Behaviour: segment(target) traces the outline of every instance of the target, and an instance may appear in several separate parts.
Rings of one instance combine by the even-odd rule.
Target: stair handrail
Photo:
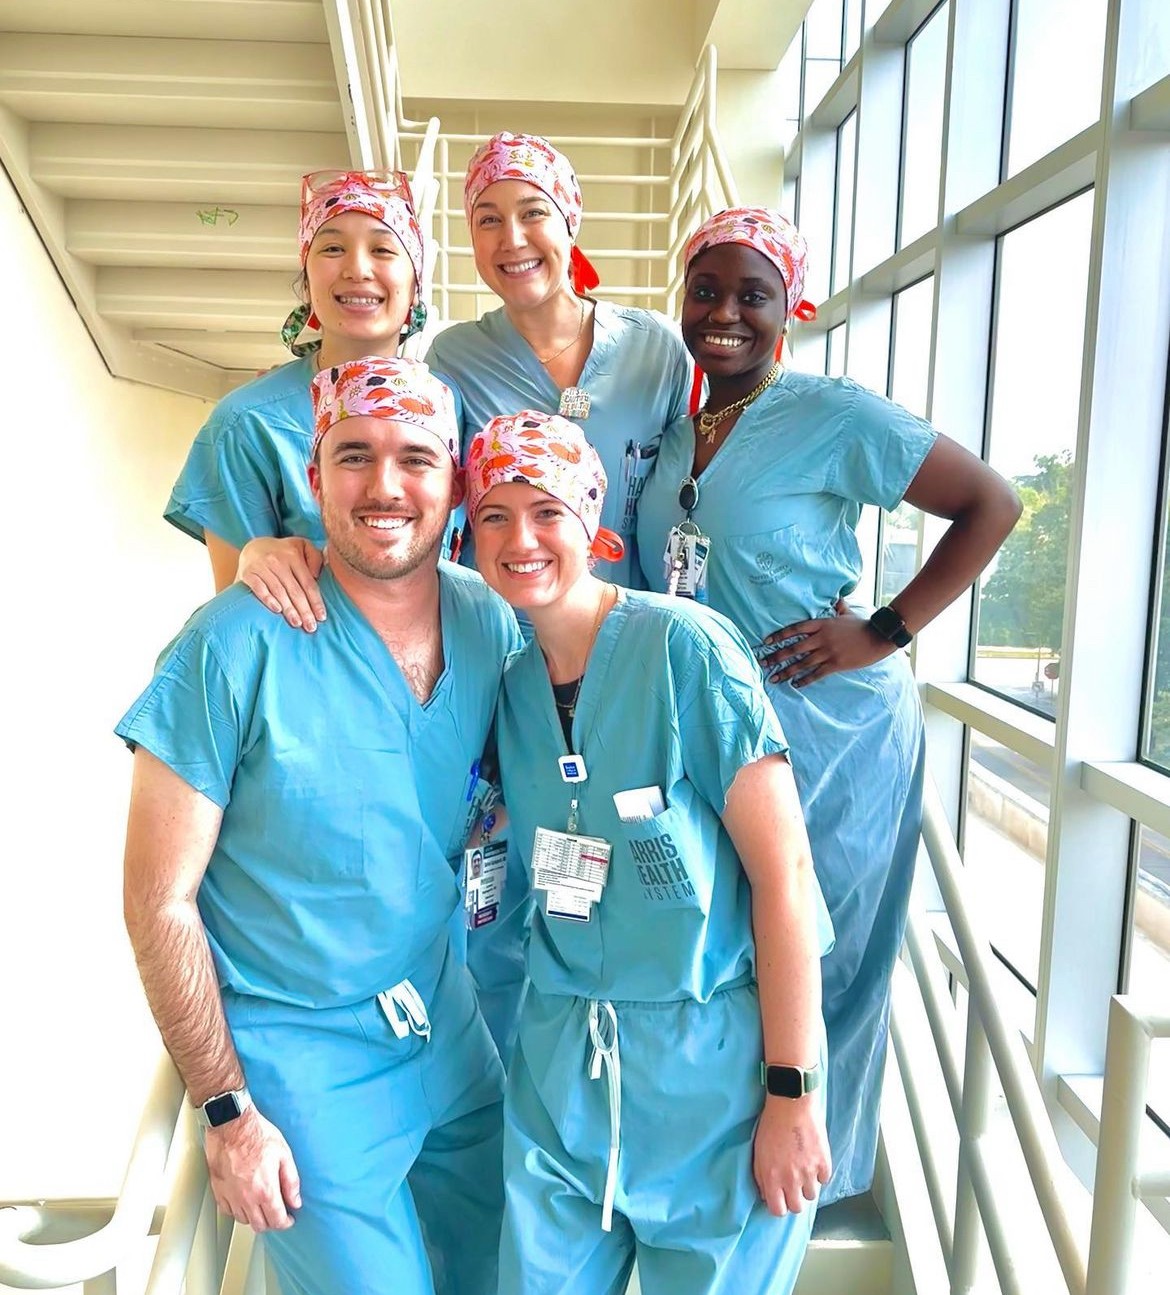
[[[896,978],[891,1035],[919,1145],[937,1234],[953,1283],[968,1290],[976,1266],[975,1219],[979,1218],[1004,1293],[1026,1290],[1007,1236],[1008,1207],[997,1194],[983,1135],[990,1106],[991,1076],[996,1074],[1064,1283],[1071,1295],[1117,1295],[1126,1289],[1136,1208],[1140,1199],[1167,1195],[1170,1175],[1165,1169],[1140,1172],[1137,1147],[1145,1119],[1150,1049],[1153,1038],[1170,1037],[1170,1013],[1141,1005],[1132,996],[1115,996],[1111,1002],[1090,1229],[1084,1227],[1086,1192],[1063,1156],[1023,1039],[1001,1010],[993,988],[994,956],[968,896],[968,878],[937,790],[929,778],[925,789],[922,838],[943,902],[957,954],[944,952],[944,959],[967,987],[967,1046],[961,1050],[954,1034],[952,1004],[938,981],[939,962],[925,912],[913,910],[906,933],[906,953],[921,999],[959,1136],[959,1174],[955,1202],[946,1199],[931,1144],[926,1094],[911,1057],[913,1021],[902,1005],[905,983]]]
[[[1070,1295],[1084,1295],[1087,1266],[1086,1246],[1072,1223],[1075,1179],[1059,1148],[1038,1082],[1020,1035],[1010,1027],[997,1002],[993,986],[991,942],[982,934],[966,896],[967,875],[934,781],[927,778],[922,836],[948,915],[967,977],[969,1001],[977,1012],[1048,1231]],[[994,1197],[979,1206],[982,1213],[999,1208]]]
[[[718,53],[715,45],[707,44],[703,49],[671,142],[670,200],[667,244],[666,313],[675,317],[684,273],[682,256],[696,213],[702,220],[719,210],[738,205],[738,190],[718,133],[717,120]]]
[[[1141,1199],[1170,1195],[1170,1172],[1140,1169],[1140,1139],[1146,1116],[1150,1055],[1152,1040],[1170,1038],[1170,1012],[1141,1003],[1134,995],[1113,995],[1110,1004],[1089,1247],[1087,1295],[1109,1295],[1126,1290],[1137,1205]]]
[[[51,1289],[91,1280],[115,1269],[151,1232],[157,1204],[165,1195],[167,1165],[185,1092],[180,1077],[165,1052],[159,1060],[132,1146],[123,1182],[111,1218],[93,1233],[69,1241],[39,1244],[32,1240],[52,1219],[52,1205],[0,1204],[0,1282],[24,1289]]]

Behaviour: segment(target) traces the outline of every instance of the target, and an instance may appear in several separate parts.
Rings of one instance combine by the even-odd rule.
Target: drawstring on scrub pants
[[[610,1123],[610,1145],[602,1208],[602,1230],[611,1231],[620,1144],[620,1116],[621,1108],[620,1063],[616,1011],[609,1001],[590,1000],[589,1009],[589,1034],[593,1049],[590,1064],[590,1079],[599,1079],[604,1063],[607,1077]]]
[[[425,1005],[409,979],[405,979],[395,986],[378,994],[377,1000],[396,1037],[401,1040],[412,1032],[429,1042],[431,1034],[431,1025]]]

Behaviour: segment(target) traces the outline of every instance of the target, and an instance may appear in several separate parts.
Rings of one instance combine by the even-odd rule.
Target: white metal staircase
[[[707,47],[682,110],[647,115],[643,133],[596,133],[587,108],[487,123],[452,114],[411,122],[403,110],[386,0],[239,0],[217,4],[216,39],[208,40],[206,0],[0,0],[0,155],[113,373],[210,397],[282,357],[274,335],[292,300],[298,176],[315,166],[405,164],[436,249],[429,292],[439,320],[471,319],[495,302],[476,281],[462,210],[462,170],[475,144],[494,128],[541,130],[570,153],[580,172],[586,203],[583,246],[600,271],[605,296],[675,313],[683,239],[707,213],[735,201],[735,184],[715,130],[716,54]],[[799,1287],[800,1295],[917,1295],[988,1290],[1025,1295],[1123,1295],[1137,1205],[1170,1193],[1170,1169],[1141,1163],[1145,1068],[1151,1039],[1170,1036],[1170,1015],[1116,999],[1101,1115],[1096,1187],[1090,1197],[1061,1160],[1023,1043],[1005,1020],[993,991],[990,953],[964,898],[961,864],[941,807],[929,803],[924,841],[946,912],[914,915],[895,987],[893,1043],[877,1183],[873,1196],[822,1211]],[[274,1291],[250,1232],[217,1218],[178,1077],[162,1059],[117,1200],[0,1203],[0,1288],[233,1295]]]

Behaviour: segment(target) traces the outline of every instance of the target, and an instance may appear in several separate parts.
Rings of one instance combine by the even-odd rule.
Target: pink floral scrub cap
[[[577,178],[567,157],[540,136],[501,132],[493,136],[477,149],[468,166],[464,190],[465,214],[470,228],[475,207],[486,188],[500,180],[517,180],[529,182],[546,194],[566,221],[570,237],[575,240],[581,224],[583,201]],[[595,288],[600,281],[595,269],[574,244],[571,255],[573,287],[579,293]]]
[[[468,518],[472,523],[485,496],[495,485],[516,483],[532,486],[563,502],[581,520],[595,556],[618,560],[624,551],[620,538],[599,525],[608,481],[599,456],[579,427],[561,416],[523,410],[516,415],[495,417],[473,438],[466,454]]]
[[[408,178],[403,172],[386,170],[356,171],[334,171],[312,172],[302,178],[299,242],[301,265],[305,264],[310,246],[316,233],[330,217],[349,211],[363,212],[380,221],[392,230],[402,244],[413,266],[417,284],[421,284],[424,272],[423,237],[416,215]]]
[[[404,338],[420,331],[425,322],[426,313],[420,299],[424,266],[423,235],[416,216],[408,179],[404,172],[388,170],[351,171],[328,170],[310,173],[302,177],[299,243],[301,267],[305,266],[312,241],[321,226],[332,216],[351,211],[365,212],[384,224],[394,232],[410,259],[415,274],[415,303],[407,323]],[[297,339],[305,327],[320,329],[320,323],[309,305],[300,305],[289,314],[281,329],[282,342],[298,357],[319,349],[319,341],[299,343]]]
[[[396,357],[371,356],[322,369],[312,381],[311,390],[314,413],[314,434],[312,453],[315,458],[322,439],[331,428],[348,417],[369,416],[409,424],[436,436],[458,467],[459,431],[452,392],[423,363]]]
[[[690,239],[684,252],[684,267],[688,272],[693,261],[706,250],[720,244],[739,244],[751,247],[766,257],[780,272],[786,289],[787,319],[812,320],[816,314],[815,306],[802,298],[807,266],[807,243],[796,227],[777,211],[760,207],[739,207],[722,211],[709,218]]]

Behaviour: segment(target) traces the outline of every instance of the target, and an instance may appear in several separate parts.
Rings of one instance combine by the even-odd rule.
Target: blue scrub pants
[[[286,1136],[301,1178],[303,1204],[291,1229],[263,1234],[284,1295],[496,1295],[497,1251],[503,1200],[501,1176],[501,1118],[502,1066],[477,1006],[469,974],[443,942],[437,984],[425,971],[413,982],[425,999],[432,1028],[430,1042],[414,1034],[397,1039],[375,999],[329,1010],[294,1007],[224,991],[225,1011],[257,1107]]]
[[[765,1096],[758,1076],[762,1045],[758,998],[754,983],[719,992],[706,1004],[690,1001],[657,1004],[615,1001],[621,1068],[621,1137],[612,1231],[602,1230],[602,1205],[610,1148],[610,1110],[606,1076],[590,1079],[589,1000],[540,993],[530,987],[522,1012],[518,1046],[509,1076],[505,1107],[504,1163],[507,1201],[500,1256],[500,1295],[621,1295],[636,1259],[644,1295],[785,1295],[792,1290],[810,1235],[816,1207],[810,1202],[800,1214],[774,1218],[759,1198],[752,1172],[753,1135]]]

